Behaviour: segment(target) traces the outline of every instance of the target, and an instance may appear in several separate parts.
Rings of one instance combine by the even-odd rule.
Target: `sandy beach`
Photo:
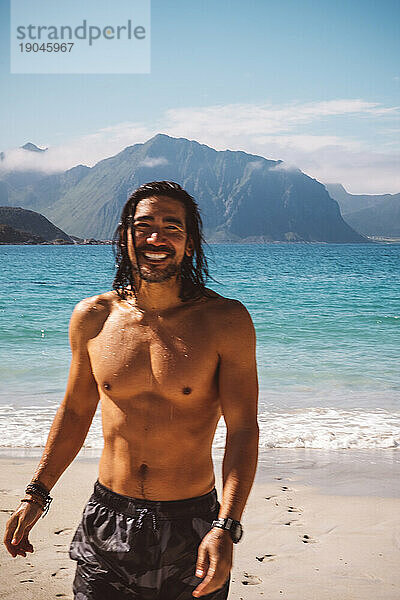
[[[369,451],[365,453],[309,451],[275,449],[262,455],[256,479],[243,519],[245,533],[243,541],[235,547],[230,600],[259,598],[297,600],[398,600],[400,587],[400,462],[396,452]],[[39,520],[30,537],[36,551],[26,557],[10,558],[3,545],[0,554],[1,571],[0,598],[18,600],[72,599],[71,588],[75,565],[68,557],[68,546],[97,476],[97,459],[78,458],[64,474],[53,490],[54,501],[46,518]],[[38,461],[35,456],[0,456],[0,479],[1,497],[0,514],[2,534],[9,515],[17,505]],[[221,482],[218,478],[217,487],[220,494]],[[216,460],[216,472],[221,471]]]

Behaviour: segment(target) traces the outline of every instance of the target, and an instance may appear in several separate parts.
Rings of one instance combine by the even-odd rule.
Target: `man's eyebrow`
[[[163,217],[163,222],[167,222],[177,224],[184,227],[184,223],[178,218],[174,216],[167,216]],[[134,221],[144,220],[145,221],[154,221],[154,217],[153,216],[145,215],[139,215],[136,217],[134,217]]]

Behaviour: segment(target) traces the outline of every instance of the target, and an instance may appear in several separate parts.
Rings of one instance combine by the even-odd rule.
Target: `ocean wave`
[[[400,412],[390,412],[383,409],[378,409],[366,411],[354,409],[348,410],[329,408],[312,407],[286,411],[265,411],[259,415],[260,437],[260,448],[308,448],[336,450],[343,449],[381,449],[396,448],[400,446]],[[219,447],[223,447],[222,430],[219,434]]]
[[[366,410],[311,407],[292,410],[284,410],[264,411],[259,414],[260,438],[260,449],[277,448],[301,448],[338,450],[345,449],[381,449],[398,448],[400,444],[400,411],[392,412],[382,409]],[[6,406],[0,406],[0,448],[40,448],[44,446],[57,406],[33,406],[17,408],[10,404]],[[99,410],[97,410],[83,448],[101,449],[103,445],[102,430]],[[214,449],[223,449],[225,445],[226,427],[221,418],[214,440]]]

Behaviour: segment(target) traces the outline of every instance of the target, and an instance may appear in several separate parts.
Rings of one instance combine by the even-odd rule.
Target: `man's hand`
[[[7,523],[4,538],[4,543],[8,551],[14,559],[18,554],[25,557],[28,552],[32,553],[34,550],[32,545],[28,539],[28,534],[34,525],[43,513],[43,511],[37,503],[21,503],[17,510],[13,513]]]
[[[213,527],[206,535],[203,539],[199,547],[195,575],[198,577],[204,577],[203,581],[193,591],[192,595],[197,598],[215,591],[219,589],[223,586],[229,575],[232,565],[233,544],[229,531]]]

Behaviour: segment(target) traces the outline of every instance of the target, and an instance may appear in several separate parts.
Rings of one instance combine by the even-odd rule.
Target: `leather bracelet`
[[[21,504],[22,502],[33,503],[34,503],[38,505],[41,509],[43,512],[45,509],[45,507],[37,499],[33,498],[24,498],[20,500]]]
[[[42,519],[48,512],[52,499],[49,495],[44,503],[43,503],[37,498],[26,498],[22,500],[21,501],[29,502],[38,504],[43,511]]]
[[[39,498],[43,501],[44,505],[44,512],[42,516],[43,518],[47,513],[52,502],[52,498],[46,488],[42,484],[38,483],[29,483],[25,490],[25,493],[35,496]]]
[[[36,500],[40,502],[43,506],[45,505],[46,499],[41,496],[35,492],[26,492],[27,494]]]

